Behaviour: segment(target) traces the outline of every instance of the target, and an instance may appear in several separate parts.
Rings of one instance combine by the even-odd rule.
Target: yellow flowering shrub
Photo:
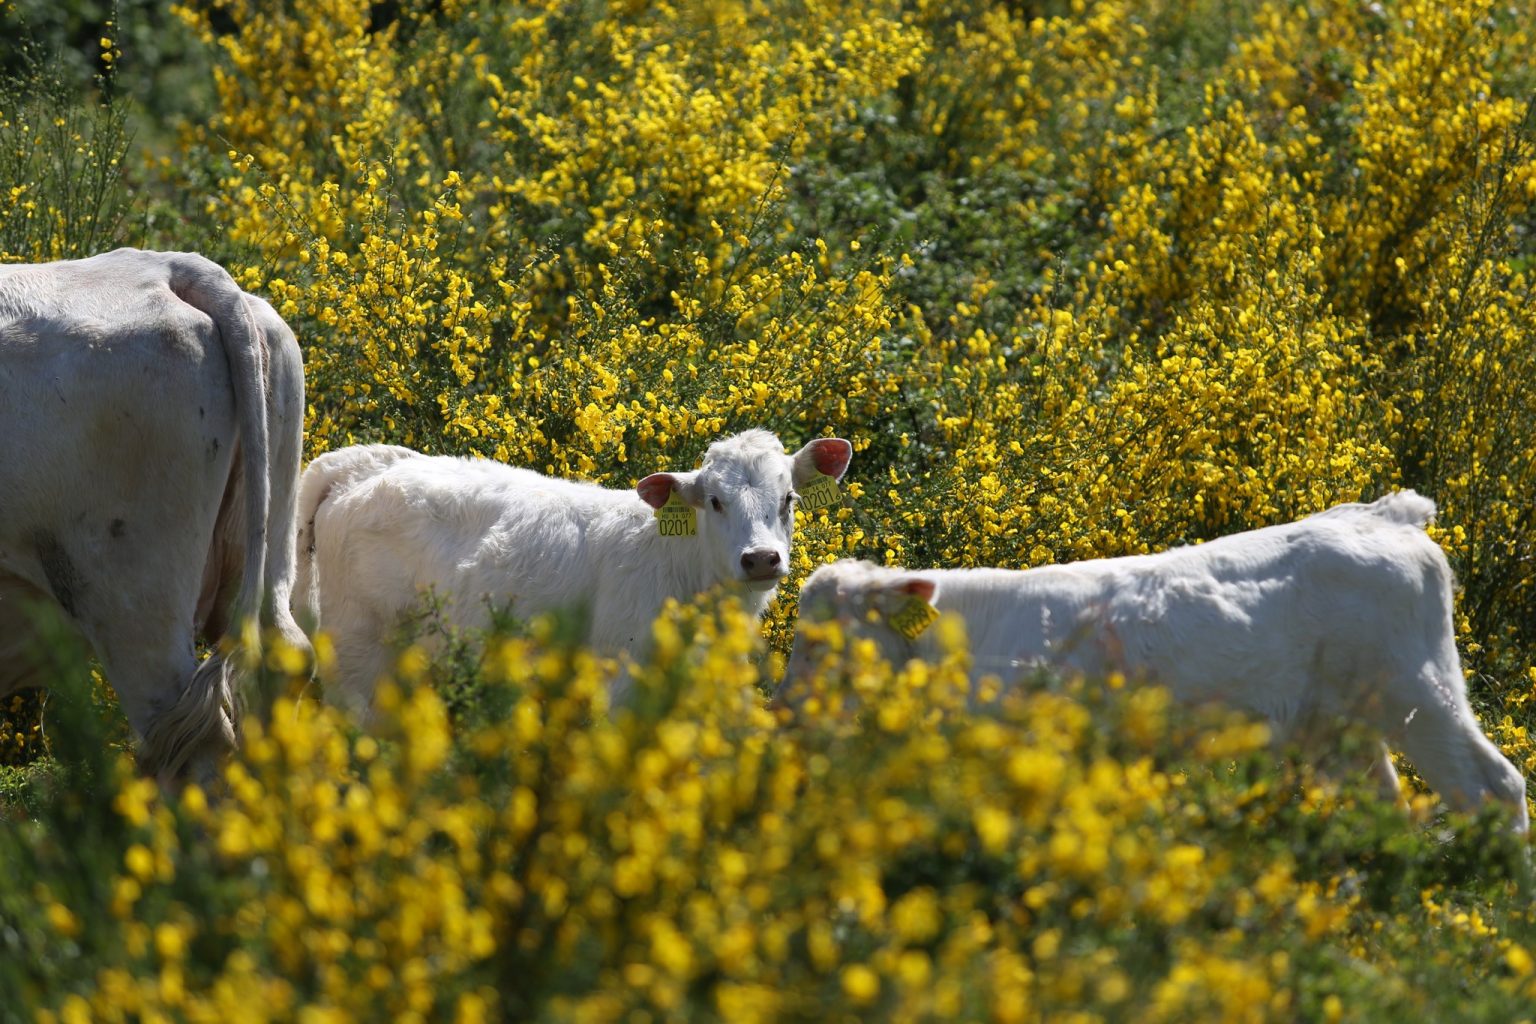
[[[234,4],[239,31],[221,39],[219,91],[225,114],[191,134],[189,145],[229,150],[232,161],[207,198],[208,212],[258,257],[245,282],[272,296],[285,315],[312,328],[307,371],[315,397],[308,435],[313,451],[368,437],[459,450],[604,480],[639,450],[655,458],[692,455],[728,426],[772,421],[816,434],[831,421],[871,417],[880,410],[879,337],[888,324],[886,259],[832,274],[833,256],[781,219],[787,164],[846,107],[888,90],[917,66],[922,42],[895,17],[823,15],[791,28],[767,12],[656,8],[628,17],[586,5],[408,7],[390,30],[369,33],[367,11],[350,4],[309,5],[294,11]]]
[[[616,668],[559,641],[558,624],[485,639],[473,702],[445,703],[418,648],[408,648],[381,699],[381,729],[365,736],[310,699],[282,699],[225,771],[219,793],[165,794],[101,745],[93,714],[73,723],[71,762],[101,783],[39,812],[45,827],[0,836],[0,864],[25,866],[27,884],[5,888],[0,987],[47,1019],[299,1019],[304,1017],[619,1020],[634,1014],[772,1019],[868,1014],[893,1019],[1028,1019],[1076,1012],[1086,1019],[1213,1020],[1314,1017],[1329,997],[1357,1000],[1362,978],[1389,970],[1398,987],[1369,993],[1370,1007],[1442,1014],[1461,1004],[1454,986],[1407,981],[1396,957],[1436,957],[1435,976],[1456,976],[1451,957],[1503,958],[1509,969],[1478,998],[1491,1015],[1536,995],[1524,960],[1536,934],[1518,891],[1522,849],[1491,819],[1455,824],[1470,836],[1452,854],[1416,835],[1426,811],[1407,814],[1303,773],[1276,773],[1265,728],[1228,715],[1173,715],[1164,691],[1126,684],[1038,683],[1006,694],[987,716],[966,711],[962,644],[942,664],[895,669],[859,652],[825,682],[827,709],[781,721],[759,699],[761,645],[742,610],[728,604],[715,616],[674,608],[656,624],[656,663],[639,673],[632,705],[606,709],[606,685]],[[866,715],[831,713],[843,686],[856,688]],[[89,826],[93,842],[56,844],[51,832]]]
[[[123,725],[71,697],[44,729],[32,696],[0,704],[0,873],[0,1019],[826,1019],[1151,1020],[1520,1019],[1536,994],[1536,940],[1523,847],[1488,817],[1449,825],[1408,779],[1407,813],[1273,757],[1253,722],[1184,712],[1126,680],[1031,680],[982,715],[960,700],[964,649],[937,665],[888,666],[853,644],[792,722],[763,708],[789,646],[800,580],[837,556],[907,564],[1028,566],[1192,543],[1411,485],[1439,502],[1435,535],[1459,574],[1458,639],[1484,728],[1528,776],[1535,774],[1536,417],[1524,391],[1536,374],[1536,127],[1531,0],[1347,2],[884,0],[862,4],[407,1],[223,0],[154,8],[192,41],[208,81],[176,104],[190,119],[122,109],[151,19],[92,31],[89,58],[114,71],[88,95],[0,83],[0,260],[61,259],[121,243],[202,249],[275,304],[305,347],[308,454],[370,440],[488,457],[622,487],[653,470],[687,466],[721,433],[764,425],[791,445],[830,432],[858,449],[839,504],[800,516],[791,575],[764,624],[681,608],[665,615],[632,705],[607,708],[608,664],[562,642],[559,623],[403,648],[379,736],[366,737],[305,698],[282,701],[252,732],[215,794],[161,794],[116,762]],[[2,0],[0,30],[23,36],[31,3]],[[304,689],[277,650],[267,692]]]

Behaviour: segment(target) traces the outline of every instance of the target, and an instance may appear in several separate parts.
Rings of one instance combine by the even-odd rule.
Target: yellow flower
[[[856,1005],[866,1005],[872,1002],[878,997],[880,989],[880,980],[878,975],[865,964],[853,964],[844,967],[841,973],[841,983],[843,990]]]

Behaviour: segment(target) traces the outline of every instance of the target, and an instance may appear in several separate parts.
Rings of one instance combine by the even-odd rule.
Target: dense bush
[[[671,615],[658,624],[656,663],[640,677],[634,707],[605,713],[606,667],[547,628],[490,638],[473,672],[435,670],[419,646],[404,651],[379,738],[360,737],[310,700],[283,701],[228,771],[220,800],[193,789],[170,801],[113,755],[81,701],[64,752],[71,767],[29,823],[0,835],[0,862],[20,884],[0,890],[0,981],[14,1006],[49,1007],[43,1019],[629,1019],[633,1012],[669,1019],[1038,1019],[1316,1019],[1418,1012],[1432,1019],[1514,1019],[1536,992],[1523,846],[1493,819],[1454,822],[1460,836],[1448,844],[1417,798],[1411,815],[1272,766],[1264,728],[1237,719],[1174,716],[1162,691],[1124,684],[1025,687],[983,718],[964,711],[964,655],[897,673],[856,651],[845,680],[874,711],[861,721],[828,711],[785,723],[760,706],[756,632],[736,609],[717,616]],[[456,719],[429,681],[460,697]]]
[[[62,758],[94,782],[19,769],[0,788],[18,826],[0,856],[22,882],[2,895],[0,978],[26,1005],[85,1015],[398,1015],[838,1017],[1274,1018],[1516,1016],[1533,989],[1533,938],[1518,856],[1483,823],[1447,843],[1420,800],[1409,817],[1272,769],[1244,724],[1169,723],[1157,695],[1091,685],[1030,688],[991,720],[944,708],[953,670],[858,668],[849,685],[881,691],[877,713],[781,726],[757,706],[786,647],[799,582],[812,566],[846,553],[915,565],[1032,565],[1189,543],[1410,485],[1440,502],[1437,532],[1461,579],[1459,636],[1474,702],[1495,741],[1533,773],[1536,419],[1524,386],[1536,373],[1536,163],[1530,2],[944,3],[511,4],[452,0],[125,5],[102,39],[58,28],[39,4],[0,3],[0,28],[88,46],[81,66],[120,70],[86,93],[14,79],[0,94],[0,259],[56,259],[125,243],[204,250],[277,305],[305,345],[311,454],[363,439],[488,456],[619,485],[693,461],[714,436],[756,424],[794,444],[834,431],[858,446],[844,505],[802,519],[793,575],[764,628],[681,617],[638,708],[603,714],[599,666],[546,636],[454,645],[438,663],[410,649],[397,738],[361,739],[305,703],[283,709],[232,768],[226,801],[163,800],[89,750]],[[0,716],[0,757],[20,765],[43,746],[34,704],[7,704]],[[167,99],[151,34],[213,78]]]

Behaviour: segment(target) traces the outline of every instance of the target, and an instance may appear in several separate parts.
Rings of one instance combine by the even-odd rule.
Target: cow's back
[[[1105,617],[1129,667],[1166,682],[1182,700],[1222,699],[1284,722],[1297,707],[1341,710],[1354,705],[1360,686],[1394,673],[1403,651],[1419,659],[1427,638],[1450,636],[1451,576],[1444,555],[1420,527],[1400,519],[1369,515],[1369,505],[1352,505],[1329,513],[1157,554],[1091,563],[1103,572],[1107,602]]]
[[[314,527],[321,580],[330,572],[348,572],[347,596],[372,603],[367,613],[385,617],[400,613],[431,589],[446,601],[451,619],[462,625],[480,625],[488,606],[512,603],[515,614],[530,615],[589,600],[596,581],[592,558],[602,522],[612,514],[612,493],[592,485],[548,478],[531,471],[475,459],[423,457],[396,462],[362,479],[324,505]],[[327,589],[322,581],[320,623],[328,628],[338,610],[328,605]]]

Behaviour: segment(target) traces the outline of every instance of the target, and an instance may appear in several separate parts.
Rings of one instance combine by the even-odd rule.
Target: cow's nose
[[[776,578],[783,574],[781,567],[782,560],[778,551],[771,549],[759,549],[743,552],[740,561],[745,576],[754,579]]]

